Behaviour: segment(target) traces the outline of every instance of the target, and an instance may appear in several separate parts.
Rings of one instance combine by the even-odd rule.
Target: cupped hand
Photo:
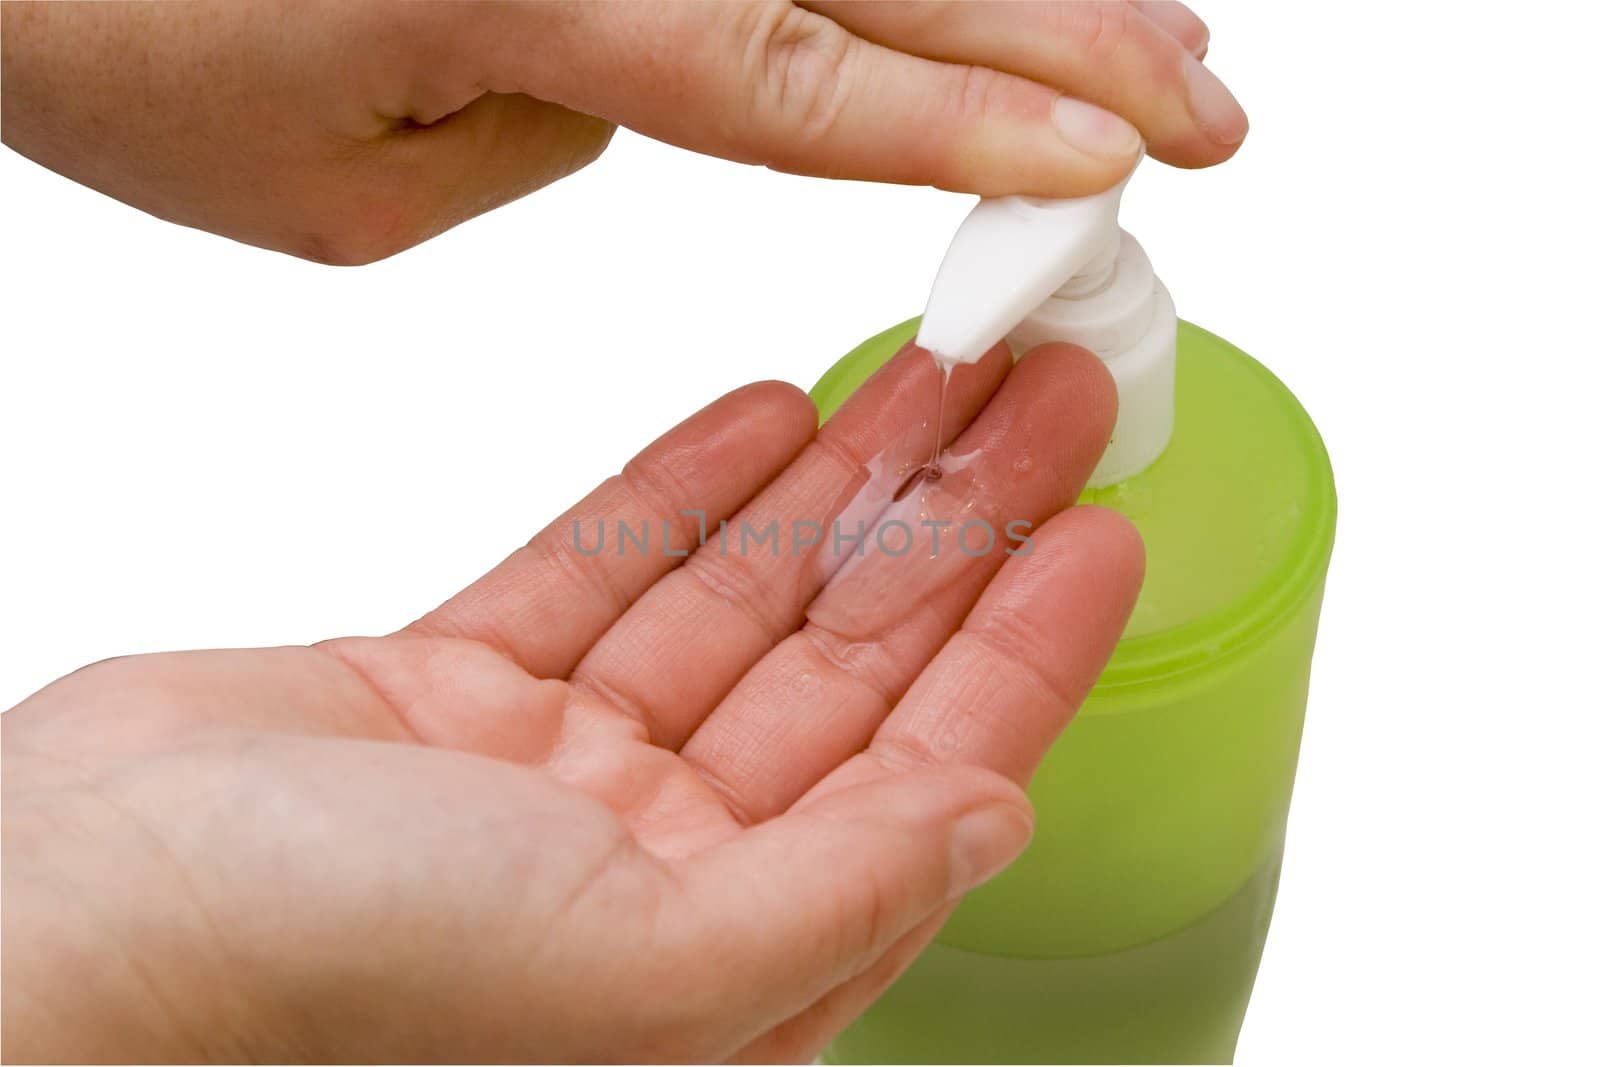
[[[932,936],[960,896],[1014,859],[1031,833],[1023,783],[1091,686],[1131,610],[1143,567],[1137,534],[1114,512],[1070,506],[1105,444],[1115,396],[1102,364],[1081,350],[1054,344],[1012,363],[1001,349],[953,377],[945,425],[952,448],[944,479],[893,502],[903,457],[927,454],[938,375],[925,354],[902,352],[821,429],[803,393],[772,382],[737,390],[678,426],[466,591],[397,634],[288,648],[153,655],[102,662],[59,681],[4,715],[4,1038],[10,1058],[153,1060],[806,1060],[886,987]],[[794,520],[853,522],[908,515],[916,543],[819,539]],[[979,534],[933,551],[927,540],[945,519],[1010,531],[984,552]],[[653,531],[650,550],[617,550],[617,523]],[[779,529],[776,542],[720,543],[721,520],[733,531]]]
[[[3,5],[3,130],[6,143],[52,169],[163,218],[328,263],[359,263],[381,258],[575,171],[602,152],[616,124],[698,151],[803,174],[920,184],[983,194],[1081,195],[1107,189],[1134,166],[1143,139],[1158,159],[1182,166],[1206,166],[1230,157],[1246,133],[1246,117],[1224,85],[1203,65],[1208,29],[1186,7],[1171,0],[1019,3],[752,0],[742,3],[455,2],[201,0],[191,3],[10,3]]]

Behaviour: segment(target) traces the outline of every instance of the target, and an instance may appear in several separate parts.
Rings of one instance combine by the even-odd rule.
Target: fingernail
[[[1229,147],[1239,144],[1248,132],[1248,119],[1235,98],[1225,85],[1197,59],[1192,56],[1185,56],[1185,75],[1191,116],[1211,141],[1219,145]]]
[[[1026,847],[1032,832],[1031,819],[1014,804],[996,803],[966,813],[957,820],[951,831],[951,899],[955,898],[988,881],[1012,862]]]
[[[1057,97],[1052,107],[1052,118],[1062,137],[1076,149],[1092,156],[1109,159],[1120,159],[1136,154],[1140,145],[1140,135],[1136,128],[1120,117],[1099,107],[1065,96]]]

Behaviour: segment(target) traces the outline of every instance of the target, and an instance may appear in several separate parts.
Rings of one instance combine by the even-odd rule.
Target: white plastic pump
[[[1014,197],[981,200],[958,230],[938,271],[916,341],[946,364],[974,362],[1004,337],[1017,355],[1046,342],[1070,342],[1092,351],[1107,364],[1118,389],[1119,411],[1111,442],[1088,483],[1091,488],[1114,484],[1141,472],[1157,459],[1170,440],[1173,424],[1177,321],[1173,304],[1140,245],[1118,226],[1117,215],[1124,182],[1095,196],[1060,200]]]

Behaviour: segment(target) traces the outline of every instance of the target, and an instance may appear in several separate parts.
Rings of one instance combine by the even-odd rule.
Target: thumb
[[[977,768],[953,766],[911,771],[830,792],[683,863],[681,882],[692,918],[681,928],[703,969],[719,976],[711,995],[720,1007],[717,1017],[739,1022],[743,1032],[726,1035],[737,1047],[810,1006],[838,986],[869,969],[909,933],[972,888],[994,876],[1020,854],[1032,833],[1032,811],[1021,789],[998,774]]]
[[[828,17],[784,3],[663,5],[646,21],[627,5],[510,5],[493,27],[479,25],[471,32],[495,36],[488,53],[506,87],[612,121],[688,149],[802,174],[944,187],[983,195],[1079,196],[1108,188],[1131,170],[1143,145],[1136,128],[1115,114],[1025,78],[992,69],[913,56],[859,38]],[[560,10],[561,19],[540,18]]]

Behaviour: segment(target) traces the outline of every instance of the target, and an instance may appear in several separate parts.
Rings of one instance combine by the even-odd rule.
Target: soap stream
[[[934,424],[935,428],[928,461],[914,470],[898,489],[892,498],[894,502],[901,502],[921,482],[938,482],[943,476],[944,472],[941,462],[943,450],[943,426],[950,379],[956,361],[945,360],[934,353],[930,353],[936,366],[941,370],[941,376]]]
[[[937,354],[932,354],[935,364],[939,367],[941,374],[934,434],[930,458],[926,468],[928,480],[937,481],[942,477],[940,459],[943,449],[943,429],[946,403],[950,379],[955,362],[940,358]]]

